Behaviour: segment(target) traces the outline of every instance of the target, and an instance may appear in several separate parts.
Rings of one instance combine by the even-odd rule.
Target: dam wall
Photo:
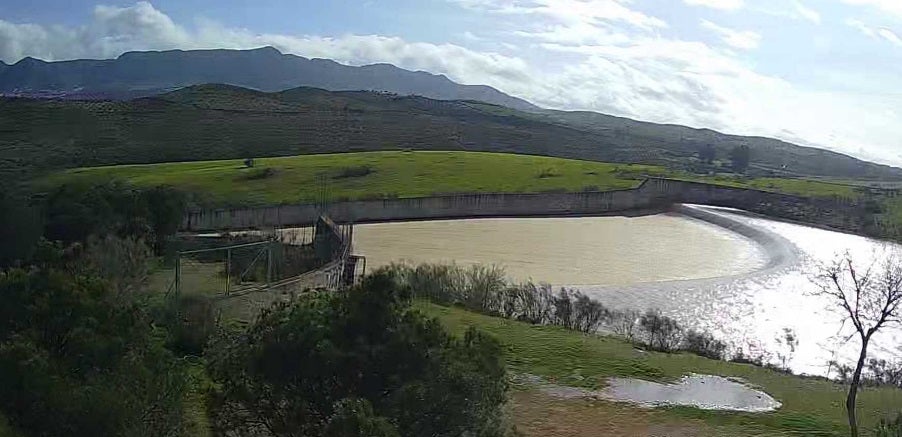
[[[322,215],[327,215],[337,223],[383,222],[388,221],[490,217],[593,215],[651,208],[656,204],[663,205],[655,197],[640,189],[597,192],[520,194],[512,193],[456,195],[408,198],[333,202],[325,205],[311,204],[286,205],[257,208],[208,210],[190,212],[184,219],[182,229],[188,231],[224,230],[307,225],[313,223]]]
[[[638,188],[595,192],[547,193],[503,193],[469,194],[373,200],[343,201],[324,204],[303,204],[262,207],[191,211],[184,217],[182,231],[202,231],[265,228],[311,225],[322,215],[327,215],[337,223],[355,223],[418,220],[492,217],[581,216],[623,214],[645,211],[662,211],[674,204],[685,203],[729,207],[802,222],[809,222],[854,232],[860,224],[855,205],[836,199],[823,199],[794,196],[762,191],[667,179],[646,179]]]

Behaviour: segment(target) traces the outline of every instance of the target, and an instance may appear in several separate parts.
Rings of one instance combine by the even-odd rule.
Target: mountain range
[[[523,110],[540,109],[525,100],[510,96],[488,86],[458,84],[443,76],[420,71],[414,72],[388,64],[376,64],[357,67],[344,65],[328,59],[312,59],[281,53],[271,46],[252,50],[214,50],[127,52],[115,59],[101,60],[80,60],[49,62],[27,57],[12,65],[0,64],[0,93],[8,96],[73,98],[78,99],[112,99],[119,100],[154,95],[191,85],[219,83],[272,92],[303,86],[337,91],[348,90],[375,90],[407,95],[416,95],[443,100],[477,100]]]
[[[77,166],[225,158],[405,148],[416,149],[501,151],[594,160],[651,163],[690,168],[701,149],[712,147],[723,162],[734,147],[746,145],[752,150],[750,173],[760,175],[902,180],[902,169],[867,162],[842,154],[768,138],[728,135],[711,130],[644,122],[592,112],[546,110],[487,86],[457,84],[444,76],[406,70],[387,64],[349,66],[325,59],[306,59],[267,47],[253,50],[205,50],[126,53],[115,59],[47,62],[27,57],[12,65],[0,63],[0,167],[40,169]]]

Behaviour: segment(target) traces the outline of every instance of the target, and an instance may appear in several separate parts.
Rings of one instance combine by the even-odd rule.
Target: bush
[[[714,338],[710,333],[703,333],[693,330],[689,330],[684,337],[681,349],[707,358],[718,360],[723,360],[725,356],[727,345],[723,342]]]
[[[671,352],[677,349],[680,344],[682,334],[680,325],[674,320],[663,315],[658,310],[649,310],[639,319],[639,325],[644,329],[647,339],[646,344],[650,349],[665,352]]]
[[[552,168],[544,168],[538,173],[537,178],[542,179],[556,177],[560,176],[560,174],[556,169]]]
[[[150,320],[135,303],[118,299],[102,279],[82,274],[75,275],[50,269],[14,270],[0,274],[0,409],[12,426],[27,435],[42,436],[72,435],[137,436],[158,436],[181,435],[183,430],[182,403],[188,380],[183,367],[155,339]]]
[[[709,334],[692,331],[685,333],[675,320],[662,315],[659,311],[649,311],[644,314],[634,311],[612,311],[596,300],[592,299],[576,290],[562,289],[557,294],[553,293],[550,285],[527,282],[522,284],[510,284],[505,280],[503,270],[495,267],[470,266],[466,268],[454,265],[422,264],[413,267],[401,264],[396,264],[381,270],[416,297],[425,298],[443,305],[460,305],[472,311],[513,319],[533,324],[550,324],[585,333],[591,333],[605,327],[633,342],[640,333],[648,349],[670,352],[681,349],[714,359],[724,359],[727,345]]]
[[[625,311],[617,311],[609,313],[609,318],[611,330],[616,334],[625,338],[629,341],[634,341],[637,329],[637,325],[641,317],[641,313],[635,310],[627,310]]]
[[[238,179],[241,180],[248,180],[246,181],[267,179],[276,175],[276,170],[269,167],[263,168],[254,168],[241,175]]]
[[[428,319],[412,310],[407,303],[407,294],[388,273],[380,273],[366,278],[361,285],[342,293],[309,293],[266,310],[245,333],[223,335],[208,355],[210,373],[217,387],[212,395],[213,422],[217,433],[254,435],[261,430],[270,435],[347,435],[340,432],[366,429],[378,435],[394,435],[388,424],[403,436],[503,436],[502,406],[506,398],[507,385],[500,344],[471,328],[462,339],[451,337],[437,320]]]
[[[171,188],[162,186],[144,190],[136,189],[115,181],[91,186],[64,185],[51,192],[45,202],[45,220],[44,235],[48,240],[70,243],[86,241],[89,236],[111,234],[153,242],[157,253],[162,253],[165,240],[176,232],[181,223],[186,205],[186,198],[183,193]]]
[[[182,354],[201,356],[210,338],[216,332],[217,322],[212,301],[205,296],[193,295],[181,295],[170,300],[164,320],[168,331],[167,346],[173,350]]]
[[[149,260],[152,254],[147,245],[141,240],[130,237],[121,238],[114,235],[107,235],[102,237],[90,236],[77,263],[80,270],[86,273],[95,275],[105,280],[119,296],[134,292],[143,284],[147,277]]]
[[[341,168],[333,177],[333,179],[341,179],[363,177],[369,175],[375,171],[371,166],[367,165],[360,165],[362,166],[345,167]]]
[[[355,436],[378,437],[400,437],[396,428],[386,418],[376,416],[370,403],[363,399],[344,399],[333,406],[334,413],[328,420],[323,433],[324,437],[346,437]]]

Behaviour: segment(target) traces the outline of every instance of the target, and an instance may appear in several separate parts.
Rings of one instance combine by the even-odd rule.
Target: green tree
[[[30,436],[90,435],[119,436],[157,436],[178,435],[182,430],[181,404],[186,384],[186,378],[181,366],[156,340],[150,321],[135,303],[120,301],[103,279],[83,274],[76,275],[53,269],[13,269],[0,274],[0,410],[14,428]]]
[[[45,217],[46,223],[44,234],[48,239],[67,243],[82,242],[92,235],[114,234],[125,237],[139,238],[154,244],[154,248],[160,253],[166,238],[176,232],[181,222],[186,205],[185,196],[177,190],[162,186],[144,190],[136,189],[122,183],[114,182],[87,186],[79,185],[64,185],[52,191],[47,197],[45,204]]]
[[[746,145],[740,145],[733,148],[730,153],[731,166],[736,173],[745,173],[749,166],[751,159],[751,153],[750,148]]]
[[[219,432],[246,435],[304,436],[333,435],[340,429],[378,429],[380,435],[429,436],[490,436],[503,434],[502,405],[506,397],[507,384],[499,343],[471,329],[462,339],[451,337],[436,320],[426,318],[408,307],[406,296],[390,276],[380,274],[368,278],[360,285],[343,293],[310,293],[291,302],[283,302],[264,312],[247,332],[225,336],[219,340],[209,358],[211,374],[219,389],[213,394],[214,424]]]

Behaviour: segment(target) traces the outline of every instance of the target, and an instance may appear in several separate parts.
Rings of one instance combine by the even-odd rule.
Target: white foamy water
[[[830,359],[848,363],[857,357],[857,343],[841,341],[850,333],[824,298],[813,295],[814,287],[808,277],[824,262],[847,250],[857,259],[866,260],[885,248],[885,243],[857,236],[749,216],[717,208],[691,207],[724,219],[742,229],[743,235],[713,224],[680,215],[660,215],[633,218],[619,217],[465,220],[358,225],[355,230],[355,251],[367,256],[368,270],[395,261],[501,264],[514,279],[528,279],[575,287],[613,308],[645,310],[656,307],[685,326],[706,330],[729,343],[774,352],[785,350],[777,340],[785,328],[794,330],[800,345],[788,363],[795,372],[826,375]],[[872,356],[887,358],[900,356],[896,346],[902,338],[902,330],[892,329],[876,335],[872,344]]]

